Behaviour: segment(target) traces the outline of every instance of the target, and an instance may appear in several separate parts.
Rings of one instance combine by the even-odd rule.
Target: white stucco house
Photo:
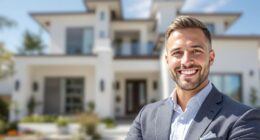
[[[85,0],[86,12],[42,13],[31,13],[31,17],[47,31],[50,37],[49,52],[43,55],[15,55],[15,62],[16,73],[13,77],[13,82],[12,101],[17,106],[13,106],[10,115],[11,119],[20,118],[27,115],[27,104],[30,97],[34,96],[36,101],[40,103],[34,111],[39,114],[71,114],[84,111],[89,102],[95,102],[95,112],[102,117],[123,117],[136,114],[143,105],[158,100],[169,97],[175,85],[170,78],[167,67],[164,61],[163,35],[167,27],[174,18],[179,15],[191,15],[205,22],[213,35],[213,47],[216,52],[216,58],[215,63],[211,69],[210,78],[217,88],[226,94],[246,104],[251,105],[251,92],[254,90],[259,93],[260,82],[259,73],[259,56],[258,52],[260,44],[260,37],[256,36],[224,35],[229,28],[241,15],[241,13],[183,13],[179,10],[184,4],[184,0],[154,0],[152,4],[150,17],[147,19],[124,19],[120,0]],[[19,110],[16,115],[15,110]]]

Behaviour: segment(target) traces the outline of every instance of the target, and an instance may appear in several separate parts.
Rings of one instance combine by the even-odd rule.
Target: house
[[[205,22],[209,29],[213,35],[213,47],[216,52],[216,59],[215,63],[211,69],[210,78],[213,83],[223,92],[239,101],[252,106],[251,99],[252,95],[259,91],[259,59],[258,54],[260,37],[256,36],[225,35],[225,31],[235,22],[239,19],[242,13],[183,13],[179,10],[184,4],[184,0],[154,0],[152,4],[151,13],[149,19],[124,19],[120,0],[85,0],[86,12],[42,13],[31,13],[32,18],[44,28],[49,34],[50,38],[49,53],[44,55],[16,55],[16,73],[13,78],[13,83],[14,87],[12,95],[12,102],[17,105],[12,107],[11,115],[11,119],[20,118],[28,114],[27,103],[33,95],[37,104],[35,112],[39,114],[71,114],[83,111],[87,109],[87,104],[91,102],[95,103],[95,112],[102,117],[121,117],[135,115],[143,105],[152,102],[168,97],[174,88],[174,84],[170,78],[167,67],[164,61],[163,35],[167,27],[174,18],[179,15],[191,15]]]

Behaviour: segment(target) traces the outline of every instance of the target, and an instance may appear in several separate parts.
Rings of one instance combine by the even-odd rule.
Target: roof
[[[212,40],[239,40],[239,41],[243,40],[247,40],[260,41],[260,35],[214,35],[213,37],[212,35]],[[157,50],[159,50],[162,45],[164,42],[165,41],[164,34],[160,34],[158,38],[157,37],[156,45],[154,49]]]
[[[213,13],[200,13],[196,12],[198,13],[194,12],[182,12],[177,15],[183,15],[198,16],[208,16],[212,17],[219,16],[233,16],[237,17],[241,16],[241,13],[239,12],[221,12],[215,13],[217,12]]]
[[[87,11],[89,12],[83,11],[79,12],[77,11],[73,11],[71,12],[44,12],[30,13],[30,16],[40,25],[47,31],[48,31],[50,23],[50,18],[53,17],[58,17],[56,16],[60,17],[73,16],[81,16],[92,15],[94,14],[93,11]]]
[[[111,8],[112,6],[113,8],[116,12],[118,17],[122,18],[123,13],[122,10],[123,12],[122,7],[122,1],[120,0],[83,0],[85,6],[88,11],[91,10],[91,11],[95,11],[96,6],[99,4],[105,4],[106,6]]]
[[[237,21],[242,14],[243,13],[235,12],[221,12],[215,13],[217,12],[213,13],[203,13],[185,12],[181,12],[177,14],[180,15],[187,15],[192,16],[199,19],[203,21],[204,20],[202,19],[207,20],[210,18],[220,18],[224,20],[226,28],[227,29],[236,21]]]

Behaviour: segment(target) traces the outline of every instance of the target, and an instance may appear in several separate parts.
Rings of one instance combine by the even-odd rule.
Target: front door
[[[146,81],[144,80],[127,80],[126,83],[126,114],[128,115],[133,114],[137,114],[142,107],[146,104]]]
[[[44,114],[54,115],[58,115],[60,113],[61,103],[61,78],[46,78],[45,81],[44,104]]]

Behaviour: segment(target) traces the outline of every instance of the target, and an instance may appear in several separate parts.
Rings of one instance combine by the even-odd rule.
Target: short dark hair
[[[203,23],[199,20],[193,17],[189,16],[178,16],[169,26],[166,32],[165,37],[165,41],[167,41],[173,31],[174,33],[174,31],[179,29],[192,28],[197,28],[201,30],[202,30],[203,33],[208,40],[210,49],[211,49],[211,35],[205,24]]]

